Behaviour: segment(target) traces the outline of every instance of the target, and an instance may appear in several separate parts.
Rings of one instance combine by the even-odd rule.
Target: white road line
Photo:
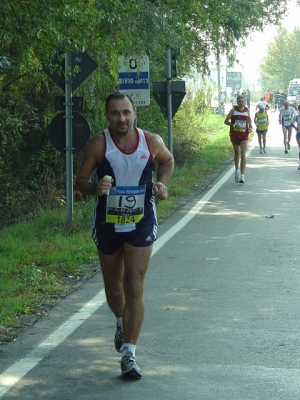
[[[15,363],[2,374],[0,376],[0,398],[34,367],[51,351],[59,345],[96,311],[105,303],[106,299],[104,290],[101,290],[98,294],[75,314],[64,323],[41,343],[30,352],[26,357]]]
[[[59,345],[95,312],[106,302],[104,288],[91,300],[74,315],[70,318],[50,335],[40,344],[22,359],[15,363],[0,375],[0,398],[20,380],[32,369],[51,351]],[[153,248],[152,257],[159,250],[196,215],[229,178],[235,170],[233,166],[196,204],[182,219],[156,241]],[[251,152],[254,146],[248,149],[247,156]]]

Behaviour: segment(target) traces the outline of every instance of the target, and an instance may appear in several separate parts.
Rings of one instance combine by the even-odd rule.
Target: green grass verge
[[[92,198],[84,203],[75,203],[72,227],[66,226],[66,209],[41,211],[32,220],[20,222],[0,231],[0,338],[15,334],[14,328],[20,326],[19,315],[38,313],[42,304],[51,304],[57,301],[57,295],[68,289],[64,279],[66,276],[77,281],[77,276],[91,272],[92,266],[97,259],[95,246],[91,238],[91,229],[93,202]],[[168,185],[169,198],[165,201],[157,201],[158,219],[160,223],[173,212],[177,202],[180,197],[192,194],[194,185],[198,184],[232,156],[232,149],[229,138],[228,129],[223,123],[224,117],[211,116],[203,129],[209,133],[209,139],[204,146],[200,147],[190,162],[181,167],[176,167],[172,178]]]

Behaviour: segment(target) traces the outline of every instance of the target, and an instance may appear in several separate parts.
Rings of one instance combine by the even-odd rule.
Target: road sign
[[[175,115],[186,93],[185,90],[185,81],[171,81],[172,103],[172,119]],[[153,82],[153,96],[155,99],[164,115],[165,118],[167,118],[167,86],[166,82]]]
[[[90,128],[85,118],[75,112],[72,115],[72,108],[79,109],[83,109],[83,100],[74,103],[72,99],[72,94],[91,73],[96,69],[97,65],[86,53],[80,53],[72,54],[67,52],[63,55],[57,53],[52,63],[55,70],[51,72],[49,69],[44,67],[44,71],[65,93],[65,100],[61,105],[61,99],[57,98],[55,104],[57,109],[61,109],[64,104],[65,113],[61,113],[54,118],[49,127],[49,138],[54,147],[58,150],[66,153],[66,177],[67,211],[67,221],[69,224],[72,220],[73,206],[73,153],[82,151],[90,135]]]
[[[118,76],[119,80],[119,91],[128,93],[132,98],[136,106],[146,106],[150,105],[150,89],[149,66],[149,60],[148,56],[136,57],[126,56],[128,57],[119,57],[119,72]]]
[[[83,110],[83,97],[74,97],[73,95],[72,100],[72,110],[75,111],[82,112]],[[55,96],[55,110],[57,111],[61,111],[65,110],[65,96]]]
[[[226,87],[231,87],[235,89],[237,89],[241,88],[242,80],[242,73],[240,72],[227,72],[226,75]]]
[[[98,66],[96,62],[89,57],[86,53],[78,53],[76,54],[71,54],[72,85],[72,92],[76,90],[80,85],[96,68]],[[52,65],[57,65],[57,67],[52,73],[48,68],[44,67],[43,69],[46,74],[65,92],[65,58],[61,55],[57,54],[51,62]]]
[[[72,139],[73,153],[77,153],[84,149],[87,142],[90,137],[90,127],[87,120],[80,114],[74,111],[72,121]],[[49,137],[50,141],[55,148],[62,153],[66,153],[66,130],[65,113],[61,112],[54,117],[49,126]]]

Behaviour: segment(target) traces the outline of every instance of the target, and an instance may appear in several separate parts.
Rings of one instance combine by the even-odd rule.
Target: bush
[[[205,122],[210,114],[211,113],[210,108],[205,105],[205,94],[203,90],[199,90],[195,95],[195,97],[190,99],[188,98],[184,100],[174,118],[173,131],[173,153],[176,165],[181,166],[194,163],[196,160],[197,153],[209,140],[209,135],[205,126]]]

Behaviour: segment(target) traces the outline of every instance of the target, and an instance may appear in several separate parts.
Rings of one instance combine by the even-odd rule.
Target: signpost
[[[168,119],[167,95],[167,82],[153,82],[153,96],[160,108],[166,119]],[[172,104],[172,117],[173,119],[180,105],[186,94],[185,87],[185,81],[171,81]]]
[[[240,89],[242,84],[242,73],[240,72],[227,72],[226,75],[226,87],[231,87],[234,89]]]
[[[68,74],[71,74],[72,92],[74,92],[83,82],[97,67],[97,63],[90,57],[85,53],[79,53],[75,54],[71,53],[70,56],[70,64]],[[65,92],[65,83],[66,79],[65,70],[65,55],[63,58],[61,54],[57,54],[50,64],[59,66],[52,73],[49,68],[44,67],[43,69],[46,74]]]
[[[180,53],[180,49],[173,49],[169,46],[167,46],[166,54],[167,64],[166,66],[167,78],[166,82],[153,82],[153,95],[160,108],[168,122],[168,148],[172,154],[173,152],[172,127],[172,120],[182,101],[186,94],[185,89],[185,81],[177,81],[173,82],[172,79],[173,77],[177,77],[177,57]]]
[[[84,117],[72,113],[72,109],[73,103],[72,98],[72,94],[89,75],[96,69],[97,65],[86,53],[78,53],[76,54],[66,53],[63,59],[60,54],[56,56],[51,64],[58,66],[52,73],[48,68],[44,68],[44,72],[65,92],[64,104],[62,104],[61,99],[56,99],[56,109],[61,109],[63,105],[65,110],[65,114],[58,114],[52,121],[49,127],[49,134],[51,143],[60,151],[65,151],[66,155],[66,189],[67,211],[67,222],[69,225],[72,221],[73,207],[73,152],[82,150],[90,134],[88,123]],[[83,101],[78,100],[75,103],[77,109],[83,109]],[[75,132],[75,148],[73,141],[73,128]],[[63,139],[63,132],[65,134]]]
[[[127,56],[125,57],[119,57],[119,74],[118,72],[119,90],[121,92],[125,92],[131,96],[136,106],[146,106],[150,105],[150,89],[149,66],[149,60],[148,56],[136,57]]]
[[[90,127],[86,119],[82,115],[77,112],[73,111],[72,118],[72,148],[73,154],[77,153],[83,150],[90,136]],[[66,151],[66,136],[62,134],[65,130],[65,113],[61,112],[54,117],[49,126],[49,138],[51,143],[55,149],[63,153]]]
[[[82,112],[84,107],[83,106],[83,97],[78,97],[72,96],[72,103],[73,111],[75,111]],[[61,111],[65,110],[65,96],[55,96],[55,110],[57,111]]]

